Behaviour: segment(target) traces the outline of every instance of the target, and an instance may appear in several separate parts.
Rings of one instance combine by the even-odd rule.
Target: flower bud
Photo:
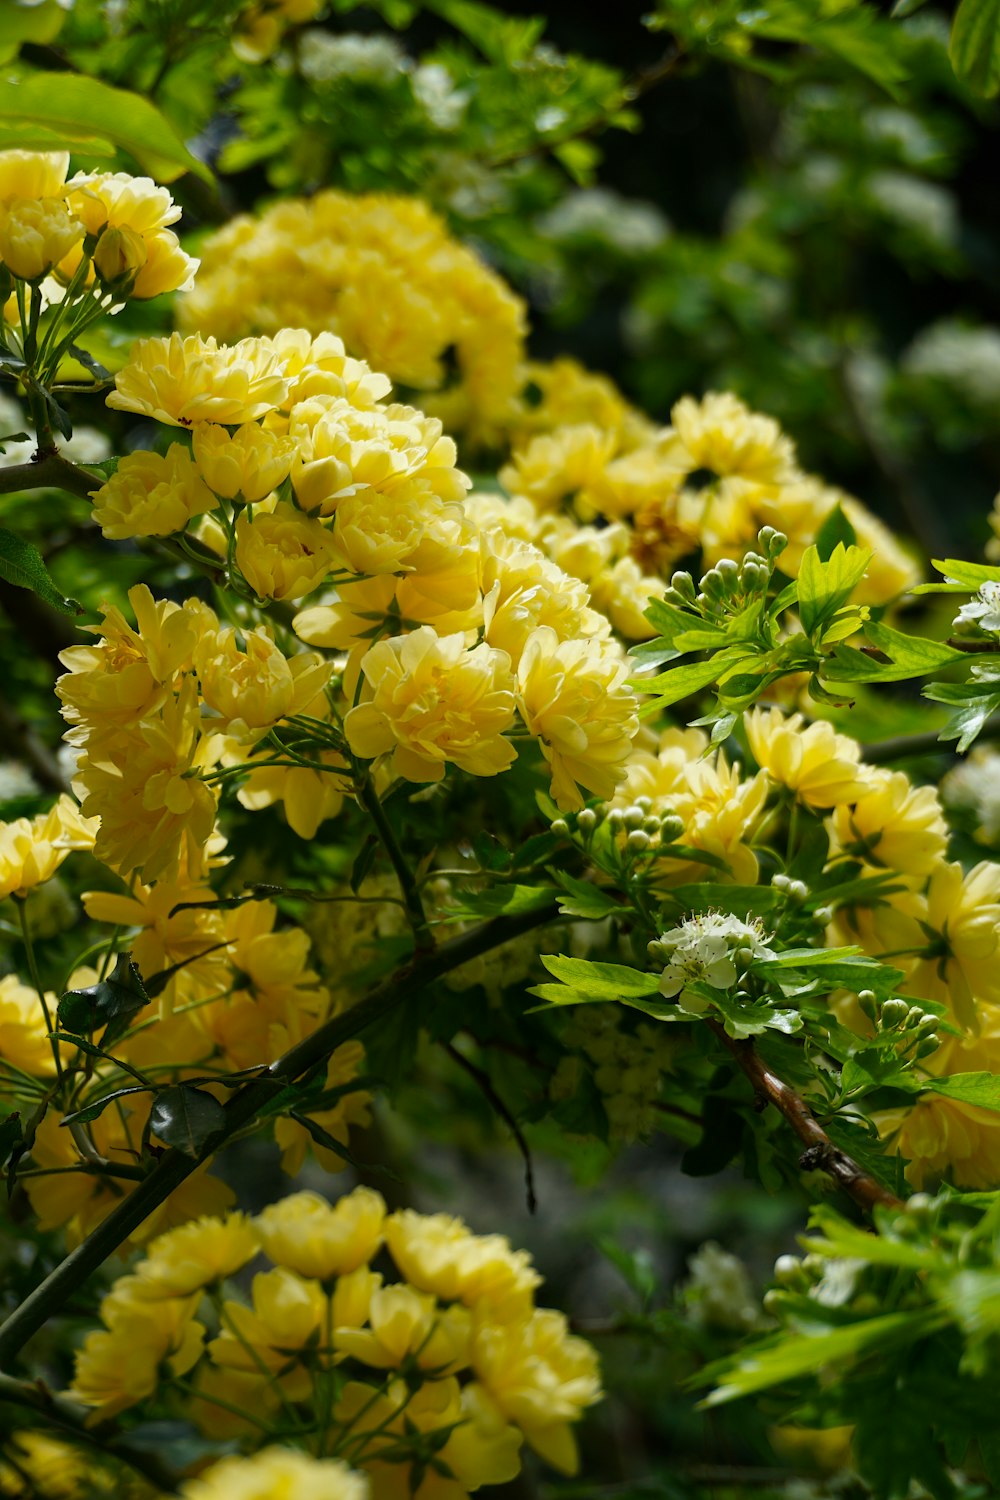
[[[758,533],[758,544],[767,557],[772,563],[788,546],[788,539],[786,535],[769,526],[765,526]]]
[[[626,849],[630,852],[636,853],[643,852],[649,848],[651,843],[650,836],[645,832],[640,829],[635,829],[629,833],[626,842]]]
[[[918,1059],[928,1056],[932,1053],[937,1050],[940,1045],[940,1039],[935,1032],[924,1037],[919,1041],[915,1050],[915,1054]]]
[[[799,904],[808,897],[809,891],[807,885],[799,879],[793,879],[788,886],[788,894],[789,898]]]
[[[874,1020],[877,1013],[877,1000],[874,991],[866,989],[859,992],[857,996],[859,1007],[868,1018]]]
[[[655,814],[650,813],[644,818],[642,826],[643,830],[652,835],[660,832],[661,825],[661,819]]]
[[[813,915],[816,922],[823,926],[825,926],[831,922],[833,918],[833,908],[829,906],[823,906],[815,909]]]
[[[787,891],[791,883],[790,877],[780,872],[773,875],[771,882],[774,888],[780,891]]]
[[[774,1268],[774,1280],[781,1286],[793,1289],[804,1289],[807,1284],[799,1257],[789,1254],[783,1254],[776,1260]]]
[[[907,1213],[918,1219],[929,1217],[934,1205],[934,1200],[931,1195],[925,1192],[916,1192],[910,1196],[905,1205]]]
[[[596,827],[598,819],[595,810],[591,808],[584,808],[577,814],[577,826],[580,831],[585,834],[591,834]]]
[[[127,226],[114,227],[108,226],[102,232],[94,249],[93,262],[96,273],[106,288],[124,290],[146,263],[147,255],[145,243],[141,235]]]
[[[660,819],[660,837],[662,843],[671,843],[680,839],[684,832],[684,824],[680,817],[672,813],[667,813]]]
[[[689,603],[695,601],[695,586],[690,572],[676,571],[670,579],[670,586]]]
[[[632,830],[641,828],[644,816],[644,810],[636,805],[631,805],[624,810],[623,817],[624,826],[628,829]]]
[[[720,600],[727,594],[728,590],[726,581],[718,567],[708,571],[701,580],[702,589],[709,599]]]
[[[648,814],[653,809],[653,799],[646,794],[636,797],[633,805],[638,808],[643,812]]]
[[[607,819],[609,826],[614,830],[620,829],[624,820],[623,810],[620,808],[612,808]]]
[[[903,1026],[909,1013],[909,1007],[903,999],[893,998],[886,1001],[882,1008],[881,1021],[884,1029],[897,1029]]]
[[[567,821],[563,818],[557,818],[551,824],[551,832],[558,837],[567,837],[570,831]]]

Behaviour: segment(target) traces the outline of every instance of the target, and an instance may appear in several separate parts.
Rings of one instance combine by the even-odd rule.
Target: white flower
[[[977,623],[982,630],[994,634],[1000,634],[1000,580],[990,580],[981,584],[977,597],[961,607],[953,623],[956,627],[966,623]]]
[[[668,960],[662,972],[659,987],[661,993],[668,998],[681,994],[693,983],[702,982],[720,990],[732,987],[748,963],[770,951],[762,925],[757,919],[743,921],[731,913],[708,913],[690,918],[679,926],[663,933],[659,939],[660,949]]]
[[[707,1241],[689,1259],[690,1280],[683,1286],[683,1298],[691,1321],[699,1326],[740,1331],[757,1328],[761,1322],[761,1309],[753,1293],[749,1275],[743,1262],[713,1241]]]
[[[393,38],[352,33],[335,36],[316,28],[309,28],[300,35],[298,46],[298,65],[303,77],[317,83],[329,83],[341,78],[349,78],[387,85],[408,68],[410,60]]]

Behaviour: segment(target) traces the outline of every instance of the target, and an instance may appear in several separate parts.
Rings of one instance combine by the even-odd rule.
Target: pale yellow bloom
[[[687,473],[704,468],[721,478],[733,475],[758,482],[781,482],[796,473],[794,447],[774,419],[753,412],[733,394],[709,392],[700,403],[690,396],[682,398],[672,409],[671,419],[678,443],[677,459]]]
[[[581,787],[605,799],[612,796],[621,779],[639,724],[635,693],[627,685],[628,667],[618,648],[609,643],[575,640],[560,642],[554,630],[544,625],[530,634],[518,665],[518,709],[529,731],[537,737],[552,772],[551,794],[562,810],[583,806]]]
[[[114,268],[111,247],[128,246],[128,268],[136,273],[128,294],[142,300],[170,291],[190,289],[200,262],[183,252],[176,236],[167,226],[179,219],[181,211],[167,190],[146,177],[134,177],[127,173],[78,173],[66,186],[67,202],[92,237],[100,236],[93,264],[105,280],[115,279],[107,273]],[[62,267],[63,276],[71,273],[73,266]],[[112,262],[106,268],[102,263],[102,241],[104,259]]]
[[[527,496],[539,510],[552,510],[568,497],[599,484],[616,448],[616,435],[586,424],[558,429],[555,433],[540,434],[529,441],[525,448],[514,453],[509,463],[500,469],[499,480],[511,495]]]
[[[422,1369],[452,1373],[468,1365],[471,1328],[471,1316],[465,1308],[438,1309],[435,1298],[403,1283],[373,1289],[370,1295],[366,1328],[336,1327],[334,1344],[338,1351],[374,1368],[387,1369],[400,1366],[412,1356]]]
[[[319,521],[303,514],[288,502],[278,502],[271,511],[256,511],[252,517],[244,510],[237,519],[235,557],[238,568],[260,599],[299,599],[315,591],[330,573],[344,565],[330,530]]]
[[[860,795],[835,809],[829,826],[837,845],[845,851],[870,863],[911,876],[931,874],[946,856],[948,835],[942,808],[935,788],[929,786],[915,787],[903,772],[874,767],[859,768]]]
[[[384,1227],[386,1244],[398,1268],[410,1284],[447,1302],[458,1301],[470,1307],[489,1306],[520,1314],[529,1309],[533,1292],[542,1281],[525,1250],[513,1251],[507,1238],[500,1235],[475,1236],[461,1219],[442,1214],[426,1215],[404,1208],[387,1217]]]
[[[660,600],[663,592],[663,583],[659,578],[644,574],[633,556],[623,556],[613,564],[595,573],[589,583],[593,605],[605,615],[621,636],[630,641],[648,640],[657,632],[644,615],[652,600]]]
[[[83,227],[69,212],[60,197],[31,199],[16,198],[0,204],[0,258],[12,275],[26,281],[36,282],[49,273],[83,237]]]
[[[233,435],[216,423],[198,423],[193,430],[193,456],[203,480],[219,496],[226,499],[240,498],[250,504],[263,500],[287,477],[295,450],[292,438],[269,431],[256,423],[244,423]]]
[[[70,157],[69,151],[36,151],[16,149],[0,150],[0,200],[19,198],[27,199],[57,197],[63,193]]]
[[[306,328],[282,327],[273,332],[272,341],[282,363],[289,382],[289,393],[284,409],[288,411],[313,396],[343,397],[360,410],[371,409],[391,392],[392,386],[389,377],[371,368],[366,361],[348,356],[342,339],[325,329],[313,336]]]
[[[571,1425],[580,1418],[584,1409],[602,1397],[596,1351],[584,1340],[569,1333],[565,1317],[560,1312],[538,1308],[522,1322],[484,1323],[474,1331],[472,1369],[501,1412],[522,1430],[528,1443],[546,1460],[564,1473],[573,1474],[577,1471],[578,1457]]]
[[[213,634],[201,637],[193,655],[203,702],[226,722],[227,733],[247,737],[246,731],[264,731],[288,715],[301,712],[325,687],[333,666],[314,652],[301,652],[287,658],[274,641],[267,626],[262,625],[251,631],[226,627]]]
[[[489,776],[506,770],[516,757],[515,748],[502,736],[514,721],[514,684],[508,655],[485,644],[469,649],[462,634],[440,636],[428,625],[407,634],[376,643],[361,661],[368,698],[348,712],[343,725],[353,753],[366,760],[388,755],[392,772],[410,781],[440,781],[450,761],[471,774]]]
[[[744,715],[744,724],[751,752],[762,770],[766,771],[773,782],[789,788],[805,805],[816,808],[828,808],[856,801],[866,784],[859,768],[860,748],[857,742],[835,732],[829,723],[820,720],[806,726],[802,714],[787,716],[778,708],[766,709],[758,707]]]
[[[338,1460],[317,1458],[289,1448],[275,1446],[262,1449],[247,1457],[235,1456],[222,1459],[181,1485],[182,1500],[368,1500],[368,1485],[365,1477]]]
[[[607,621],[590,606],[588,592],[583,583],[565,573],[532,544],[508,539],[503,533],[495,529],[482,535],[484,612],[484,635],[488,644],[506,652],[516,666],[531,631],[544,624],[553,628],[561,641],[581,637],[601,637],[610,633]]]
[[[215,496],[202,480],[186,449],[181,444],[171,444],[164,457],[154,452],[136,451],[123,457],[112,476],[92,496],[94,502],[93,517],[106,537],[115,540],[139,536],[164,536],[183,531],[190,520],[215,508],[217,503]]]
[[[205,1328],[192,1319],[192,1303],[178,1298],[159,1300],[129,1299],[121,1295],[119,1282],[118,1297],[106,1298],[101,1310],[108,1329],[88,1334],[77,1354],[74,1379],[69,1391],[74,1399],[98,1412],[104,1420],[152,1395],[160,1383],[160,1367],[165,1361],[173,1374],[182,1375],[192,1368],[202,1353]]]
[[[370,1261],[382,1243],[385,1204],[380,1194],[364,1187],[360,1187],[331,1204],[314,1192],[299,1192],[266,1207],[256,1220],[257,1231],[266,1252],[275,1263],[306,1277],[313,1277],[325,1282],[336,1276],[351,1272]]]
[[[883,1111],[874,1117],[881,1136],[887,1140],[890,1152],[898,1150],[909,1162],[905,1175],[917,1190],[946,1178],[964,1189],[992,1190],[1000,1186],[1000,1114],[928,1091],[912,1107]],[[990,1016],[982,1036],[959,1039],[945,1036],[940,1047],[922,1065],[936,1077],[968,1072],[1000,1073],[1000,1034],[995,1016]]]
[[[15,974],[9,974],[0,978],[0,1060],[6,1060],[19,1069],[37,1077],[51,1075],[55,1070],[52,1047],[48,1037],[48,1029],[37,991],[21,982]],[[47,997],[51,1016],[55,1014],[57,997],[51,994]]]
[[[72,798],[64,793],[48,813],[40,814],[33,819],[21,818],[0,825],[0,900],[12,894],[21,895],[50,879],[72,850],[93,848],[98,825],[92,819],[83,817]]]
[[[280,406],[287,396],[288,385],[274,347],[267,339],[246,339],[230,347],[193,335],[183,339],[176,333],[167,338],[149,338],[133,344],[127,364],[115,375],[116,390],[107,397],[107,406],[146,415],[166,425],[190,427],[204,421],[236,426],[255,419]]]
[[[284,1394],[293,1401],[309,1400],[313,1381],[305,1362],[323,1335],[326,1326],[327,1298],[317,1282],[305,1279],[283,1267],[254,1275],[251,1288],[252,1308],[231,1299],[223,1304],[220,1334],[207,1345],[212,1362],[227,1369],[263,1375],[263,1366],[277,1379]]]
[[[140,1295],[151,1298],[187,1296],[202,1288],[222,1281],[236,1272],[256,1255],[259,1247],[251,1223],[243,1213],[232,1213],[223,1218],[201,1218],[159,1236],[150,1243],[145,1258],[134,1268]]]

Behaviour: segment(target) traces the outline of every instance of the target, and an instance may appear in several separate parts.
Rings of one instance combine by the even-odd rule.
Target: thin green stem
[[[225,1123],[212,1142],[215,1150],[252,1122],[286,1087],[325,1062],[340,1044],[357,1036],[445,974],[527,932],[553,921],[557,915],[556,901],[538,910],[496,918],[415,957],[368,992],[354,1007],[331,1018],[283,1055],[260,1077],[237,1091],[224,1107]],[[151,1173],[23,1301],[0,1328],[0,1366],[8,1366],[29,1339],[53,1317],[117,1248],[201,1165],[202,1159],[174,1149],[165,1153]]]
[[[366,774],[358,790],[359,801],[372,818],[381,841],[395,870],[416,944],[417,954],[433,950],[434,942],[416,878],[401,848],[373,784],[370,774]]]
[[[30,977],[39,999],[52,1052],[57,1078],[62,1082],[63,1078],[63,1070],[59,1047],[51,1012],[38,971],[27,912],[27,904],[25,899],[19,897],[15,902],[17,909]]]

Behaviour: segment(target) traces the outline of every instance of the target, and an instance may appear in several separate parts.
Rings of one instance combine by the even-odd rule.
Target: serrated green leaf
[[[553,877],[567,894],[557,898],[559,913],[587,920],[601,920],[608,916],[622,911],[622,905],[606,891],[589,882],[570,876],[562,871],[552,870]]]
[[[161,1142],[194,1157],[200,1156],[207,1142],[225,1126],[224,1107],[210,1094],[187,1085],[180,1085],[165,1090],[156,1096],[150,1114],[150,1130]]]
[[[931,1078],[924,1081],[924,1090],[971,1105],[993,1111],[1000,1111],[1000,1075],[984,1071],[976,1071]]]
[[[869,549],[845,546],[838,542],[827,560],[822,560],[815,544],[806,549],[801,561],[797,577],[799,613],[804,632],[811,637],[847,603],[854,589],[864,576],[872,554]]]
[[[79,1123],[88,1123],[98,1118],[111,1103],[124,1096],[151,1091],[147,1085],[135,1085],[112,1091],[86,1106],[67,1115],[59,1123],[64,1127]]]
[[[36,126],[50,142],[53,134],[59,137],[64,148],[86,150],[92,140],[107,141],[130,154],[148,174],[164,182],[172,182],[188,170],[210,183],[213,175],[183,144],[168,121],[151,102],[134,93],[114,87],[79,73],[38,71],[18,77],[0,79],[0,128],[12,123],[27,133]]]
[[[48,572],[37,548],[8,530],[0,529],[0,578],[13,585],[33,592],[54,609],[69,615],[83,614],[83,606],[76,600],[64,597],[56,587]]]

